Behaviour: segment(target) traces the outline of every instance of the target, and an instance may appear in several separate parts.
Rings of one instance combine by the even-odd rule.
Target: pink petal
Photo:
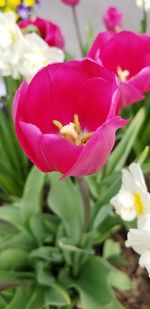
[[[42,149],[42,135],[40,130],[34,125],[27,123],[24,122],[20,120],[16,131],[19,141],[19,142],[29,158],[38,168],[44,172],[51,171],[52,171],[52,168],[47,162]]]
[[[115,133],[118,128],[124,126],[128,122],[124,120],[119,117],[115,117],[115,118],[109,120],[104,124],[97,129],[96,131],[83,148],[83,149],[77,160],[71,169],[66,173],[64,177],[69,176],[82,176],[94,173],[98,171],[106,162],[114,145],[115,141]]]
[[[82,89],[86,81],[94,77],[99,77],[106,78],[112,81],[113,78],[111,74],[101,67],[95,62],[88,59],[78,61],[72,61],[68,63],[62,64],[56,64],[50,65],[38,72],[29,85],[26,97],[26,102],[24,108],[24,118],[26,122],[32,123],[39,127],[42,133],[57,133],[57,128],[53,124],[53,120],[57,120],[61,121],[63,125],[67,124],[72,121],[74,114],[80,115],[80,109],[82,109],[79,98],[82,94]]]
[[[150,66],[144,68],[136,75],[134,77],[130,82],[130,85],[132,85],[137,88],[140,92],[145,93],[149,91],[150,89]]]
[[[58,135],[54,134],[44,134],[42,140],[42,150],[50,168],[50,169],[46,171],[50,171],[51,169],[54,171],[59,171],[64,174],[65,173],[70,169],[71,169],[74,164],[76,161],[82,150],[83,146],[77,146],[72,143],[68,141],[64,138]]]
[[[80,115],[79,119],[85,131],[95,131],[106,119],[107,118],[111,108],[113,95],[115,90],[117,89],[117,86],[114,80],[114,83],[108,81],[101,78],[95,78],[88,80],[85,84],[82,90],[82,94],[80,98]],[[116,106],[118,102],[118,97],[116,97]],[[115,110],[116,109],[113,104],[113,110]]]
[[[119,104],[121,109],[121,107],[126,107],[130,105],[139,101],[143,100],[144,97],[138,88],[134,87],[131,82],[122,82],[120,85],[120,95],[121,93],[120,102]]]

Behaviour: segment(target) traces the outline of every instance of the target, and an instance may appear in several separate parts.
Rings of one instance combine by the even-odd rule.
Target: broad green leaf
[[[32,251],[31,250],[30,257],[36,260],[38,259],[39,260],[48,261],[48,262],[52,261],[57,262],[61,262],[63,259],[62,254],[58,248],[49,246],[44,246],[46,247],[42,246],[44,247],[39,247],[39,248]]]
[[[123,137],[116,147],[115,148],[110,157],[107,164],[106,168],[107,174],[113,173],[111,172],[113,171],[119,171],[124,165],[136,140],[138,134],[141,127],[142,127],[145,117],[145,112],[143,108],[141,108],[133,119],[129,124],[128,128],[127,128]]]
[[[112,291],[109,281],[108,281],[110,270],[111,269],[107,263],[102,258],[94,257],[90,257],[87,262],[82,268],[82,270],[79,278],[75,279],[73,284],[75,285],[78,290],[80,294],[81,300],[82,305],[84,309],[119,309],[123,309],[122,305],[118,302]]]
[[[5,239],[2,239],[0,242],[0,250],[3,250],[14,247],[14,248],[18,248],[23,249],[28,251],[34,248],[35,246],[35,240],[36,239],[32,238],[32,235],[26,231],[22,231],[14,235],[7,235],[9,236]]]
[[[104,244],[103,251],[103,257],[107,259],[108,258],[114,255],[118,255],[121,254],[121,247],[119,243],[114,241],[111,239],[107,239]]]
[[[44,298],[45,290],[47,290],[41,287],[37,287],[33,293],[26,306],[25,309],[40,309],[44,308]],[[21,308],[19,309],[23,309],[25,308]]]
[[[1,294],[0,297],[0,309],[4,309],[5,308],[7,304],[3,296]]]
[[[1,206],[0,209],[0,219],[4,220],[14,225],[17,225],[21,220],[20,215],[20,211],[18,207],[15,207],[15,204],[11,204],[11,206],[7,205]]]
[[[44,300],[44,304],[47,305],[59,306],[63,306],[71,304],[71,302],[70,298],[68,294],[63,288],[58,285],[54,286],[56,287],[52,287],[46,290]]]
[[[49,176],[51,187],[51,188],[50,192],[48,196],[48,200],[49,208],[61,218],[65,227],[68,237],[74,240],[74,242],[78,242],[79,241],[82,234],[84,222],[84,218],[83,205],[80,193],[76,186],[73,184],[70,178],[67,178],[62,181],[59,178],[58,174],[54,173],[50,173]]]
[[[25,186],[22,200],[21,211],[24,220],[26,223],[31,216],[39,214],[41,211],[41,196],[45,180],[45,174],[44,174],[41,172],[34,166],[31,170],[27,179]]]
[[[0,253],[0,269],[3,270],[10,270],[19,269],[25,266],[29,265],[28,254],[25,250],[23,250],[15,248],[9,248],[11,249],[6,249],[1,252]]]
[[[117,269],[113,268],[109,275],[109,281],[112,287],[113,287],[119,290],[123,291],[127,291],[132,289],[133,288],[133,284],[130,278],[123,272]]]
[[[33,292],[33,288],[28,288],[24,287],[22,288],[18,288],[16,289],[16,293],[14,297],[11,302],[7,305],[5,309],[27,309],[27,305],[28,305],[30,299],[31,299]]]

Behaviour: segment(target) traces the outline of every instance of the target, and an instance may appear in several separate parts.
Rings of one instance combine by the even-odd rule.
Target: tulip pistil
[[[128,79],[127,78],[130,74],[131,73],[127,70],[122,70],[122,69],[119,65],[117,68],[117,74],[120,80],[120,81],[124,82]]]
[[[57,120],[53,120],[53,124],[57,127],[58,127],[60,135],[62,136],[74,144],[78,146],[86,144],[86,143],[93,134],[93,132],[89,132],[85,133],[81,130],[81,128],[78,116],[76,113],[74,116],[74,122],[70,122],[69,124],[63,126],[61,122]]]
[[[136,209],[137,213],[137,215],[142,215],[144,211],[144,206],[142,202],[141,197],[139,193],[133,193],[134,199],[134,205]]]

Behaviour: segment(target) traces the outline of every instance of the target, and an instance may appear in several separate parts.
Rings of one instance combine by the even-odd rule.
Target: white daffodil
[[[143,222],[143,223],[140,228],[136,229],[130,229],[127,236],[127,240],[125,243],[126,247],[132,247],[134,251],[141,255],[139,261],[140,266],[146,268],[150,276],[150,215],[148,215],[146,219]]]
[[[150,8],[150,0],[136,0],[136,4],[140,7],[143,8],[144,7],[147,12]]]
[[[138,220],[138,226],[140,226],[146,215],[150,213],[150,195],[147,190],[143,174],[139,164],[133,163],[129,166],[129,169],[123,169],[122,172],[122,185],[117,195],[112,198],[110,202],[114,207],[117,214],[120,215],[123,220],[127,221],[131,221],[135,219],[137,216]]]
[[[62,50],[55,47],[49,47],[48,44],[35,33],[29,33],[31,34],[26,34],[24,38],[25,41],[24,50],[21,61],[20,66],[20,74],[29,82],[38,71],[43,67],[48,65],[49,64],[57,62],[63,62],[64,60],[64,54]]]
[[[16,23],[15,17],[13,13],[1,13],[0,11],[0,73],[2,76],[6,76],[11,75],[15,78],[19,77],[18,76],[18,63],[19,63],[22,52],[23,44],[24,39],[21,31]]]
[[[149,274],[149,278],[150,276],[150,250],[146,251],[141,255],[141,256],[139,260],[139,265],[144,268],[144,266],[147,270]]]

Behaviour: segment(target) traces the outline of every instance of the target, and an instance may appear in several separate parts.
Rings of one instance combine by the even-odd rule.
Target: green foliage
[[[7,93],[7,97],[4,103],[3,107],[0,111],[0,151],[1,155],[0,166],[0,198],[8,201],[12,199],[12,196],[21,196],[25,180],[27,175],[28,169],[28,162],[26,157],[21,149],[19,145],[14,131],[14,127],[12,119],[12,102],[14,94],[18,87],[19,83],[10,77],[5,78]]]
[[[73,309],[80,301],[85,309],[110,308],[123,308],[117,300],[113,292],[112,287],[119,288],[116,281],[112,282],[112,273],[116,270],[105,260],[109,258],[110,243],[105,243],[104,252],[105,258],[98,257],[94,257],[93,244],[96,238],[105,239],[115,225],[118,225],[118,220],[115,215],[113,220],[109,205],[103,203],[102,201],[107,201],[106,196],[98,203],[102,203],[96,213],[93,212],[92,221],[87,230],[84,230],[84,219],[83,203],[80,191],[76,185],[71,179],[59,180],[57,172],[46,176],[33,167],[30,172],[25,185],[23,196],[11,205],[6,204],[0,208],[0,308],[7,309],[35,309],[33,308],[41,309],[44,307],[68,308]],[[116,274],[123,289],[131,288],[130,280],[119,271]],[[120,254],[119,248],[113,243],[113,256]],[[47,197],[43,204],[43,199],[45,187],[46,182]],[[110,179],[105,179],[102,184],[103,187],[107,186]],[[8,291],[11,292],[8,298],[2,295]]]

